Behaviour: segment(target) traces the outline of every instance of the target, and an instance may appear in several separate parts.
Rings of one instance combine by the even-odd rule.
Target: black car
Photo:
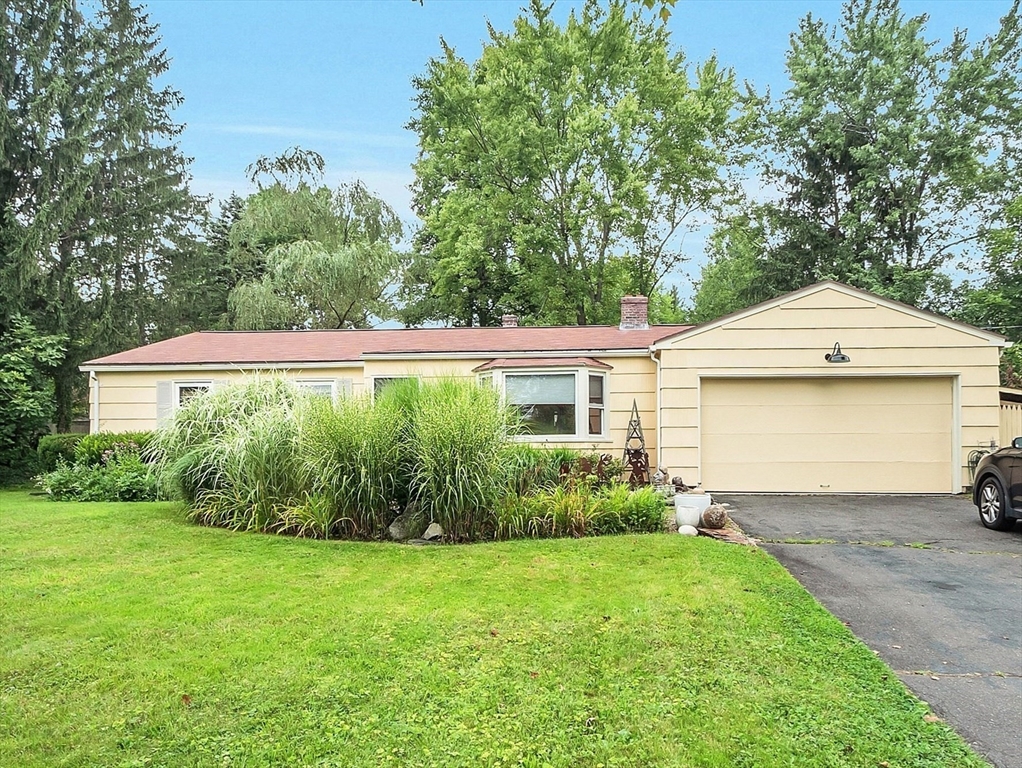
[[[980,520],[985,527],[998,530],[1008,530],[1013,527],[1015,520],[1022,518],[1022,437],[1016,437],[1010,447],[1006,447],[985,456],[979,461],[976,470],[976,480],[973,491],[973,500],[979,511]]]

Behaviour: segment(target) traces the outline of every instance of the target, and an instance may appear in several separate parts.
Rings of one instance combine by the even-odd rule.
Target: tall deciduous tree
[[[33,465],[34,447],[40,435],[45,434],[54,410],[51,374],[53,369],[61,360],[67,339],[61,337],[41,335],[31,323],[19,314],[9,319],[8,329],[0,338],[0,487],[23,478]]]
[[[591,0],[561,28],[551,19],[550,8],[534,0],[527,13],[517,19],[511,34],[492,29],[480,59],[471,65],[443,43],[443,56],[429,61],[426,74],[416,79],[417,113],[409,125],[420,135],[413,205],[425,224],[416,241],[418,259],[405,295],[412,300],[405,320],[437,319],[467,325],[495,323],[504,311],[514,311],[533,321],[580,323],[616,321],[617,299],[625,290],[650,294],[683,258],[681,240],[697,213],[711,208],[728,190],[722,174],[735,126],[732,115],[738,98],[731,73],[720,69],[713,59],[695,68],[691,81],[683,56],[670,50],[667,33],[616,1],[605,7]]]
[[[1003,334],[1015,344],[1004,353],[1002,364],[1002,383],[1007,386],[1022,388],[1022,197],[1018,197],[1007,206],[1002,225],[986,232],[983,239],[985,250],[983,261],[986,278],[978,287],[966,286],[960,291],[956,316],[965,321]]]
[[[276,158],[260,158],[249,169],[260,190],[248,198],[237,222],[231,227],[229,261],[237,283],[228,295],[233,327],[245,329],[326,328],[366,327],[372,318],[389,319],[393,314],[390,292],[399,277],[403,258],[396,248],[404,230],[395,211],[360,182],[343,183],[334,191],[320,184],[323,162],[317,153],[294,149]]]
[[[16,312],[30,317],[39,329],[70,339],[54,376],[57,424],[66,429],[84,392],[85,382],[77,367],[85,358],[151,340],[157,293],[173,251],[186,239],[199,206],[188,190],[187,164],[174,141],[181,129],[169,115],[182,99],[175,90],[154,84],[168,70],[168,59],[146,14],[126,0],[102,0],[87,18],[72,1],[15,0],[4,4],[0,40],[0,90],[5,98],[0,110],[0,207],[0,332],[6,332]]]
[[[836,29],[808,15],[792,38],[786,64],[792,86],[767,114],[766,177],[778,184],[784,198],[770,206],[765,258],[756,261],[757,281],[775,295],[826,278],[834,278],[914,304],[932,303],[935,288],[947,283],[940,271],[951,261],[976,259],[984,228],[993,224],[1020,187],[1018,168],[1022,98],[1019,63],[1022,52],[1018,3],[1013,4],[996,33],[971,46],[961,29],[943,49],[925,37],[926,16],[905,17],[897,0],[848,0]]]

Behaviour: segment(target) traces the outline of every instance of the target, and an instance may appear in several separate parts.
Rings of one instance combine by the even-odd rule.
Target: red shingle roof
[[[275,364],[358,361],[366,354],[394,354],[493,353],[493,357],[507,357],[503,353],[542,352],[591,352],[646,348],[657,340],[679,333],[691,326],[665,325],[642,330],[621,330],[616,326],[511,327],[284,331],[202,331],[88,361],[82,367],[131,365],[214,364]]]

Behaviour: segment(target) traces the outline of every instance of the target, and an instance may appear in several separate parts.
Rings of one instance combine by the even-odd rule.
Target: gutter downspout
[[[90,369],[89,375],[92,392],[91,419],[90,432],[94,434],[99,432],[99,426],[100,416],[99,409],[100,405],[99,403],[100,385],[98,377],[94,371]]]
[[[661,440],[662,428],[661,410],[662,406],[661,400],[662,396],[662,378],[661,361],[654,346],[650,346],[649,351],[650,358],[655,363],[656,369],[656,409],[655,413],[657,422],[655,431],[656,437],[656,449],[657,455],[655,464],[658,468],[663,465],[662,454],[662,444]]]

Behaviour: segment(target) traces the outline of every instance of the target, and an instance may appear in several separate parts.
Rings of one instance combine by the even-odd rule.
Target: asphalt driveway
[[[732,505],[733,517],[748,533],[764,541],[764,546],[822,603],[895,670],[908,687],[998,768],[1022,768],[1022,522],[1007,533],[984,529],[970,500],[962,497],[765,496],[720,497]]]

